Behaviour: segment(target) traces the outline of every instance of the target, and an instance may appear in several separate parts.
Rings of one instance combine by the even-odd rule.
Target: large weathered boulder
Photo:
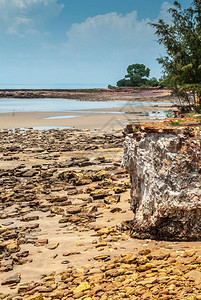
[[[197,240],[201,239],[201,135],[201,127],[197,124],[174,126],[166,122],[162,123],[140,124],[134,127],[129,124],[125,130],[125,135],[123,165],[129,173],[131,178],[131,208],[135,215],[131,225],[133,230],[133,236],[148,237],[160,239],[181,240]]]

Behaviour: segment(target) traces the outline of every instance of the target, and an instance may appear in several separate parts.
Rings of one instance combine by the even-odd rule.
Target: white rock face
[[[190,137],[189,133],[181,134],[154,132],[155,133],[139,132],[137,133],[130,133],[125,136],[123,164],[126,169],[129,173],[131,178],[131,208],[135,215],[132,225],[134,235],[141,237],[151,237],[159,239],[188,240],[201,240],[201,159],[200,138]]]

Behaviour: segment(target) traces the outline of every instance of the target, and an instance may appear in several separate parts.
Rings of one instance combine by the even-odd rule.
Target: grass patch
[[[195,116],[194,118],[198,120],[200,125],[201,123],[201,116]]]
[[[179,120],[175,121],[170,121],[169,125],[170,124],[172,126],[177,126],[181,125],[182,122],[185,122],[185,120]]]

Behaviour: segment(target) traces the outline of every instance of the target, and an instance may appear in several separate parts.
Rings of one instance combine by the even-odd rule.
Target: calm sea
[[[18,90],[25,89],[91,89],[98,88],[96,89],[107,88],[108,85],[105,83],[106,84],[98,83],[96,84],[0,84],[0,89],[20,89]]]
[[[88,110],[89,111],[93,109],[116,108],[122,108],[130,106],[134,107],[139,106],[146,106],[147,104],[151,104],[151,102],[145,103],[147,102],[139,102],[117,101],[83,101],[67,99],[54,99],[50,98],[44,99],[24,99],[2,98],[0,101],[0,113],[19,112],[80,112],[84,110]],[[153,105],[155,104],[153,101]]]

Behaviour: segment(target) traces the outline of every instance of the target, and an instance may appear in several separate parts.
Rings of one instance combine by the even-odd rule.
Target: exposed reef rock
[[[128,125],[125,130],[125,135],[123,165],[129,173],[131,178],[131,208],[135,215],[134,219],[131,223],[132,231],[133,236],[169,240],[201,240],[201,135],[201,127],[197,121],[189,119],[184,122],[182,119],[175,121],[165,121],[162,123],[150,123],[134,125]]]

